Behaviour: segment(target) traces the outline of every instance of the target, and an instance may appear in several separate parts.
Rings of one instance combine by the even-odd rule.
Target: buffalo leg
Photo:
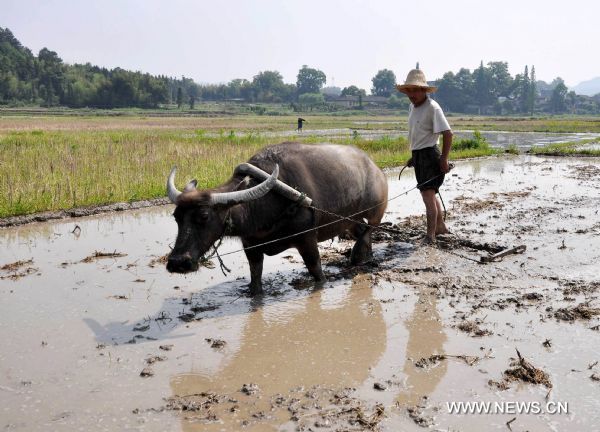
[[[365,263],[371,257],[372,251],[371,236],[372,228],[361,225],[357,225],[354,229],[354,233],[357,239],[357,240],[352,250],[351,257],[351,263],[354,265]]]
[[[253,250],[247,250],[245,251],[249,264],[251,277],[251,281],[249,286],[251,295],[254,295],[262,293],[262,276],[264,256],[262,252],[257,251]]]
[[[322,270],[320,256],[317,244],[316,238],[309,238],[302,243],[297,246],[298,251],[302,257],[305,264],[309,272],[314,278],[317,282],[321,282],[325,281],[325,277]]]

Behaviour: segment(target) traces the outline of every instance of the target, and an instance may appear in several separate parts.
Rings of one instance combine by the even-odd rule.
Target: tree
[[[486,106],[493,105],[496,99],[496,97],[492,94],[491,89],[491,82],[489,70],[488,70],[483,66],[483,62],[481,60],[480,66],[473,74],[474,78],[475,94],[475,100],[479,108],[480,114]]]
[[[578,106],[577,105],[578,101],[578,97],[576,93],[573,91],[569,91],[566,96],[566,105],[567,109],[572,113],[570,114],[576,114]],[[599,110],[595,109],[597,110],[592,110],[592,112],[596,112]]]
[[[533,116],[534,112],[535,104],[535,100],[537,91],[536,90],[536,86],[535,67],[533,66],[532,65],[530,78],[529,91],[527,104],[528,112],[529,110],[531,116]]]
[[[476,105],[474,98],[475,90],[474,78],[469,69],[461,68],[455,76],[452,72],[448,72],[437,82],[438,90],[436,93],[436,100],[449,111],[460,112],[467,112],[468,105]]]
[[[372,79],[373,86],[370,92],[374,95],[388,97],[394,92],[396,84],[396,75],[390,70],[384,69],[379,71]]]
[[[341,95],[341,91],[342,89],[336,86],[326,86],[328,87],[323,87],[320,92],[326,96],[330,96],[337,97]]]
[[[177,91],[176,101],[178,109],[181,109],[183,102],[183,95],[182,88],[178,86]]]
[[[408,99],[404,97],[399,98],[396,94],[393,94],[388,98],[387,103],[388,108],[393,108],[409,110],[410,103]]]
[[[363,89],[361,89],[354,85],[352,85],[342,89],[341,96],[357,96],[362,95],[363,97],[366,96],[366,91]]]
[[[305,93],[299,96],[299,102],[302,106],[309,107],[311,111],[315,106],[321,106],[325,104],[325,100],[323,94],[319,93]]]
[[[265,72],[260,72],[253,78],[252,85],[256,95],[257,100],[266,102],[281,101],[283,98],[283,94],[285,90],[285,86],[282,75],[277,71],[263,71]]]
[[[523,113],[529,113],[529,103],[531,91],[531,83],[528,70],[527,64],[525,67],[524,74],[521,76],[520,87],[518,91],[518,96],[520,111]]]
[[[551,109],[553,113],[562,113],[566,111],[566,98],[568,89],[561,78],[557,78],[557,84],[553,90],[551,95],[550,102]]]
[[[47,106],[55,105],[62,102],[64,91],[64,71],[62,61],[58,56],[56,52],[48,50],[47,48],[42,48],[38,55],[40,92]]]
[[[508,63],[496,61],[497,62],[489,62],[487,67],[489,79],[489,91],[495,98],[502,97],[508,97],[513,80],[508,70]]]
[[[307,93],[319,93],[320,90],[326,82],[326,77],[325,73],[317,69],[310,68],[306,65],[303,65],[299,72],[298,71],[296,86],[297,86],[298,96]]]
[[[436,99],[447,111],[464,112],[465,105],[463,101],[464,97],[461,89],[453,72],[446,72],[443,76],[437,83],[438,89],[436,93]]]

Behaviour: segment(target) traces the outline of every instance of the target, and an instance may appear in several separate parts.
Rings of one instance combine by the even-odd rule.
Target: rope
[[[257,248],[291,238],[340,222],[342,220],[348,220],[368,227],[398,234],[402,234],[402,231],[390,228],[379,226],[374,226],[364,222],[351,219],[352,217],[388,203],[389,202],[402,196],[434,180],[444,174],[440,174],[431,178],[426,181],[388,199],[371,207],[361,210],[348,216],[344,216],[322,209],[312,206],[308,208],[328,214],[337,218],[336,220],[326,223],[286,236],[273,240],[242,248],[219,255],[221,256],[225,256]],[[220,246],[223,235],[219,240],[217,247]],[[215,256],[216,248],[215,251],[210,257]]]
[[[336,220],[286,236],[273,240],[242,248],[222,254],[218,254],[218,248],[221,244],[223,238],[231,224],[230,214],[228,213],[226,217],[226,229],[213,247],[214,249],[213,253],[205,259],[209,259],[216,255],[220,265],[221,270],[226,277],[225,271],[232,272],[225,265],[221,257],[257,248],[301,235],[339,222],[342,220],[347,220],[377,230],[385,231],[396,234],[404,234],[399,230],[379,225],[379,226],[370,225],[364,221],[359,221],[351,218],[357,215],[383,205],[408,193],[430,182],[445,174],[441,173],[429,179],[428,180],[373,206],[359,211],[348,216],[344,216],[310,205],[308,208],[336,217]],[[445,252],[470,261],[480,264],[480,261],[470,257],[459,254],[450,250],[440,249]],[[444,221],[446,218],[446,207],[438,190],[438,193],[444,209]],[[306,195],[303,193],[297,202],[301,202]],[[399,180],[403,170],[408,166],[404,166],[400,172]]]
[[[447,213],[446,207],[441,194],[438,189],[438,191],[437,193],[439,197],[443,207],[444,211],[444,216],[443,218],[444,222],[446,221]]]

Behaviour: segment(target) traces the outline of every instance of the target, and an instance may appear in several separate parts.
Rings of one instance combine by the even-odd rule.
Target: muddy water
[[[224,277],[218,267],[187,276],[169,275],[156,259],[168,251],[177,231],[168,207],[0,230],[0,265],[33,259],[15,271],[0,270],[0,425],[7,430],[251,430],[366,429],[347,415],[360,407],[368,418],[379,403],[385,411],[377,427],[385,431],[420,430],[419,422],[440,430],[505,430],[509,419],[513,430],[597,430],[600,426],[599,383],[590,377],[598,368],[600,337],[598,316],[568,322],[556,320],[556,310],[585,303],[598,309],[597,291],[600,232],[599,159],[548,159],[523,157],[460,162],[447,180],[443,196],[449,211],[449,224],[458,236],[510,245],[526,244],[527,252],[484,266],[441,250],[410,243],[382,242],[375,244],[375,267],[350,270],[340,252],[352,245],[344,241],[321,244],[327,273],[335,277],[322,289],[315,291],[295,250],[265,260],[266,295],[256,299],[245,296],[248,271],[243,253],[223,257],[232,273]],[[508,404],[506,414],[450,414],[447,403],[472,401],[547,403],[568,403],[569,413],[513,414]],[[501,380],[517,348],[531,363],[549,374],[553,388],[515,381],[504,391],[487,382]],[[421,212],[420,197],[413,191],[391,202],[386,219],[394,223]],[[408,170],[398,182],[396,172],[389,172],[391,197],[411,188],[415,179]],[[207,403],[195,411],[178,411],[176,396]],[[463,321],[475,321],[487,334],[478,337],[457,328]],[[81,262],[96,251],[127,255]],[[422,368],[418,360],[438,354],[450,356]],[[453,253],[477,259],[478,251],[455,249]],[[237,250],[238,241],[225,242],[221,252]],[[150,368],[154,376],[140,377],[143,369]],[[148,366],[146,359],[161,358]]]

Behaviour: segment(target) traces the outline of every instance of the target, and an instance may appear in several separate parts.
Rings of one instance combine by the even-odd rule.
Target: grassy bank
[[[565,156],[600,156],[600,139],[591,139],[589,140],[584,140],[576,142],[557,143],[544,146],[531,148],[530,153],[538,155]]]
[[[140,127],[123,130],[25,130],[0,133],[0,217],[87,206],[164,197],[166,177],[173,165],[178,165],[178,184],[195,177],[201,188],[214,186],[227,179],[236,165],[244,161],[264,146],[285,141],[282,137],[253,133],[238,135],[233,132],[209,133],[203,129],[196,130],[161,128],[146,130]],[[410,156],[406,139],[385,137],[369,140],[357,134],[337,139],[322,138],[307,135],[292,138],[297,141],[312,143],[326,141],[354,145],[366,151],[380,167],[390,167],[404,164]],[[462,145],[458,142],[451,158],[484,156],[495,152],[486,145]]]

